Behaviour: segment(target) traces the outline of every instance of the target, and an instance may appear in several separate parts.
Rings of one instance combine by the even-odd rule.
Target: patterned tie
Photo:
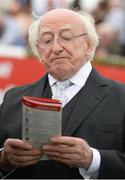
[[[67,88],[72,85],[72,82],[68,80],[64,80],[66,81],[57,81],[56,84],[56,94],[52,97],[55,99],[56,99],[60,100],[63,104],[66,103],[68,97],[66,97],[66,88]]]

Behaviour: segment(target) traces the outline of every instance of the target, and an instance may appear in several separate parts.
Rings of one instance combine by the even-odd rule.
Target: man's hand
[[[92,151],[90,147],[87,143],[87,142],[80,138],[71,137],[63,136],[56,136],[51,138],[51,143],[46,145],[44,145],[42,149],[45,154],[49,156],[50,159],[54,160],[67,164],[72,167],[76,167],[88,169],[90,167],[92,160],[93,156]]]
[[[7,139],[4,144],[3,151],[1,152],[0,163],[3,167],[8,168],[18,168],[30,165],[37,163],[42,155],[42,153],[40,149],[36,149],[32,147],[32,146],[25,142],[21,140],[17,139]]]

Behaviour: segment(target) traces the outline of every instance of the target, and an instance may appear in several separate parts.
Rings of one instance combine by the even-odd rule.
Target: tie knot
[[[67,80],[63,81],[57,81],[56,84],[56,91],[54,95],[53,94],[53,99],[57,99],[61,101],[62,103],[63,106],[67,101],[67,97],[68,98],[66,94],[66,88],[67,88],[73,84],[71,81]]]
[[[70,80],[66,80],[64,81],[57,81],[56,83],[57,87],[63,87],[61,88],[65,89],[73,84],[72,83]]]

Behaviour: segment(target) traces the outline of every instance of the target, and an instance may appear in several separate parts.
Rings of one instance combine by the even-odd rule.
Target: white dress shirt
[[[73,85],[67,88],[66,91],[66,96],[68,97],[66,102],[61,106],[63,107],[76,95],[85,84],[87,80],[92,69],[91,63],[88,61],[85,65],[81,67],[81,68],[74,76],[69,79],[73,84]],[[79,171],[82,176],[86,179],[89,179],[91,177],[97,178],[98,172],[100,166],[100,162],[101,160],[99,151],[93,148],[91,148],[93,153],[93,159],[91,164],[88,170],[86,170],[83,168],[79,168]],[[54,77],[49,74],[48,77],[50,86],[52,91],[52,92],[53,97],[56,92],[56,87],[55,82],[58,80],[54,78]]]

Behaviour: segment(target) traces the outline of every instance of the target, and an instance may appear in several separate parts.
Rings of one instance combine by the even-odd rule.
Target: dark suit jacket
[[[125,178],[125,153],[124,155],[125,147],[125,86],[123,85],[104,78],[100,75],[93,69],[85,85],[69,103],[63,108],[62,133],[63,135],[70,136],[79,137],[84,139],[88,142],[91,147],[98,149],[101,155],[101,163],[98,178],[113,178]],[[46,86],[47,82],[47,75],[35,83],[21,87],[17,87],[13,89],[8,91],[5,96],[4,101],[1,107],[0,114],[0,144],[2,148],[4,141],[8,138],[21,138],[22,111],[21,97],[25,95],[39,97],[51,97],[51,93],[50,88]],[[35,165],[20,169],[15,171],[9,178],[30,178],[28,179],[34,178],[34,179],[38,178],[57,179],[55,178],[61,179],[65,178],[78,179],[82,178],[79,173],[78,168],[71,168],[63,164],[57,162],[51,161],[42,161]],[[45,91],[45,86],[46,88],[46,94]]]

